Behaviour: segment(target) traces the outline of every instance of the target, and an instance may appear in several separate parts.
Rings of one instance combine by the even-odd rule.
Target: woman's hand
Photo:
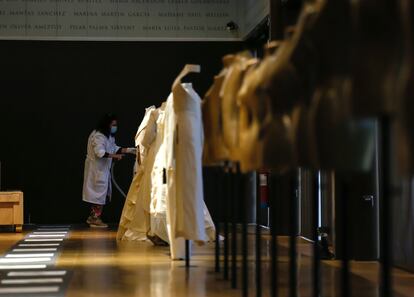
[[[124,154],[109,154],[109,157],[115,160],[122,160],[122,159],[124,156]]]
[[[122,148],[121,151],[121,153],[126,154],[136,154],[137,150],[136,148]]]

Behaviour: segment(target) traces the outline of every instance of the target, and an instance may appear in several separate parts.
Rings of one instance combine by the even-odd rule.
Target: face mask
[[[117,126],[111,126],[111,134],[115,134],[117,131]]]

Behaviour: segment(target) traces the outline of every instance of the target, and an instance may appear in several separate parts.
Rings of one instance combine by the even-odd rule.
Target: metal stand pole
[[[391,192],[390,188],[391,182],[390,154],[391,134],[391,128],[390,119],[385,116],[380,119],[381,138],[380,157],[381,162],[380,169],[380,202],[380,250],[381,273],[380,276],[381,280],[380,285],[380,297],[392,297],[392,282],[391,267],[392,263],[391,246],[391,240],[392,220],[391,211],[392,205],[390,200],[391,198]]]
[[[233,289],[237,289],[237,231],[237,216],[236,205],[239,198],[239,188],[240,184],[239,179],[240,179],[240,175],[237,168],[237,172],[233,174],[233,178],[231,198],[231,211],[232,229],[232,233],[231,240],[232,238],[231,251],[232,256],[231,271],[231,285]]]
[[[320,258],[319,241],[318,230],[319,226],[318,222],[319,214],[319,193],[318,172],[314,170],[313,174],[312,189],[313,187],[312,195],[312,199],[313,227],[313,241],[314,239],[313,248],[313,296],[315,297],[319,297],[321,292],[320,291],[321,287],[320,286],[320,280],[321,276],[320,271]]]
[[[217,203],[218,206],[216,210],[217,214],[215,226],[216,230],[215,239],[215,272],[219,273],[220,271],[220,221],[222,221],[222,216],[220,204],[224,200],[222,186],[223,188],[223,173],[221,169],[218,173],[217,192],[218,196]]]
[[[249,282],[248,275],[248,241],[247,218],[247,214],[249,206],[248,205],[248,199],[250,192],[243,191],[246,187],[242,187],[241,196],[242,201],[240,209],[240,212],[242,224],[242,297],[248,297],[248,280]],[[249,174],[242,177],[242,185],[244,184],[245,178],[250,178]]]
[[[348,180],[341,180],[341,183],[343,183],[341,196],[340,198],[342,217],[341,223],[342,239],[342,252],[343,254],[341,276],[341,289],[343,297],[350,297],[350,283],[349,270],[350,272],[349,263],[349,233],[348,228],[349,218],[348,220],[349,212],[349,201],[350,197],[349,184]]]
[[[185,264],[186,268],[190,268],[190,245],[189,240],[185,240]]]
[[[224,197],[223,202],[224,233],[224,263],[223,276],[225,280],[229,280],[229,224],[228,213],[229,209],[228,204],[229,202],[230,174],[227,169],[226,171],[225,178],[226,185]]]
[[[277,233],[277,209],[276,205],[277,189],[277,184],[275,181],[276,177],[272,174],[270,174],[268,183],[269,185],[269,190],[270,212],[270,219],[271,241],[270,245],[271,247],[271,262],[270,285],[271,283],[270,290],[270,297],[278,297],[278,271],[277,262],[278,258]]]
[[[262,278],[261,273],[262,275],[261,268],[262,261],[261,256],[261,225],[260,227],[261,219],[261,208],[260,185],[260,176],[259,172],[256,176],[257,193],[256,198],[256,223],[255,242],[256,248],[255,252],[256,264],[255,271],[256,293],[256,297],[261,297],[262,295]]]
[[[289,192],[288,190],[289,195],[286,199],[290,199],[290,226],[289,230],[290,236],[289,255],[290,261],[290,276],[289,297],[297,297],[297,247],[296,242],[298,226],[298,205],[296,189],[294,181],[292,176],[289,176]]]

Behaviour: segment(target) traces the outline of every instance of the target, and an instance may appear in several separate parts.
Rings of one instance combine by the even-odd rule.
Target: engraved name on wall
[[[222,39],[226,40],[241,38],[241,30],[231,31],[227,30],[226,25],[229,21],[237,22],[244,17],[243,1],[239,0],[0,0],[0,38],[5,39],[72,39],[76,40],[89,39],[106,39],[110,40],[123,39],[166,39]]]

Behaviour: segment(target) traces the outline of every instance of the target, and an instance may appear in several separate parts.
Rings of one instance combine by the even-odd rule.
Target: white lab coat
[[[84,172],[83,195],[83,201],[95,204],[102,205],[106,204],[106,198],[107,196],[111,197],[112,192],[111,175],[110,171],[112,163],[112,158],[103,158],[105,153],[114,154],[121,148],[115,144],[115,138],[111,136],[109,138],[100,132],[94,130],[90,135],[88,139],[87,152],[85,163]]]

